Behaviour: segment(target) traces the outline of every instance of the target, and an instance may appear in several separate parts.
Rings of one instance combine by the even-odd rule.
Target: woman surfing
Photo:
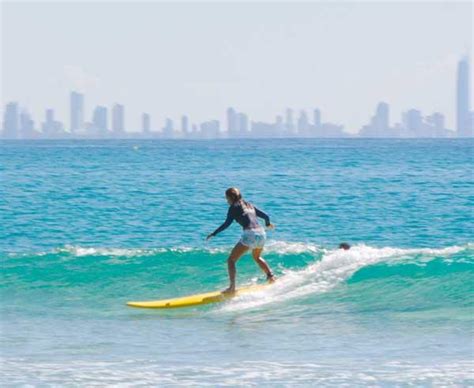
[[[230,285],[224,292],[229,293],[235,292],[236,263],[241,256],[250,249],[252,250],[252,257],[266,275],[269,282],[273,282],[275,277],[265,260],[260,256],[266,240],[266,234],[264,229],[258,222],[257,217],[264,219],[267,228],[272,229],[275,227],[270,222],[269,216],[250,203],[243,200],[239,189],[235,188],[228,188],[225,193],[226,199],[229,205],[229,208],[225,222],[213,232],[207,236],[207,241],[230,226],[235,219],[243,228],[242,237],[232,250],[227,260]]]

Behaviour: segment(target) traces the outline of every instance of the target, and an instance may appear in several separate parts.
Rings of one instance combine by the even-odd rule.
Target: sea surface
[[[168,141],[0,141],[0,227],[1,305],[0,386],[128,386],[132,385],[241,386],[474,386],[474,292],[473,174],[474,146],[473,140],[446,140],[280,139],[274,140]],[[242,233],[237,223],[207,243],[204,238],[224,221],[227,209],[223,191],[232,185],[241,188],[245,198],[269,214],[277,229],[269,232],[264,256],[278,277],[276,284],[258,293],[239,297],[225,303],[178,310],[148,310],[126,307],[126,301],[158,299],[224,289],[228,284],[225,258]],[[248,254],[238,262],[238,285],[264,282],[264,276]],[[336,248],[342,240],[354,245],[348,252]]]

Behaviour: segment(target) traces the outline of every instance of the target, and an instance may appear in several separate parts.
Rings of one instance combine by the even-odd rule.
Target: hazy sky
[[[344,124],[347,131],[354,132],[369,120],[378,101],[387,101],[391,107],[391,123],[399,122],[401,112],[413,106],[427,114],[437,111],[447,114],[447,127],[454,128],[456,63],[463,54],[472,54],[473,2],[307,2],[303,3],[245,2],[172,2],[2,2],[1,6],[2,104],[11,100],[18,101],[32,113],[36,122],[43,120],[45,107],[55,107],[59,119],[69,127],[69,91],[75,89],[86,93],[86,120],[90,119],[93,107],[98,104],[109,106],[118,101],[126,106],[126,125],[128,130],[140,128],[140,114],[145,111],[151,114],[153,130],[161,128],[166,117],[172,118],[177,125],[182,112],[188,114],[193,123],[216,117],[223,121],[228,105],[248,113],[251,119],[271,121],[288,106],[296,110],[320,107],[324,120]]]

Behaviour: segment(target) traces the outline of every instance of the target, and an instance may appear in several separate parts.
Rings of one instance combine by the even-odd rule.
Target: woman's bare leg
[[[235,290],[236,267],[236,263],[241,256],[248,250],[248,247],[238,242],[232,250],[227,261],[228,265],[228,271],[229,275],[230,285],[224,292],[234,292]]]
[[[268,280],[272,281],[274,278],[273,274],[270,268],[267,263],[260,255],[263,250],[263,248],[257,248],[252,251],[252,254],[253,258],[262,270],[267,276]]]

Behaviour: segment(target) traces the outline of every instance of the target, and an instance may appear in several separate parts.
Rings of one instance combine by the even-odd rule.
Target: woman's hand
[[[273,230],[274,228],[275,230],[275,225],[270,223],[271,224],[267,225],[267,229]]]

